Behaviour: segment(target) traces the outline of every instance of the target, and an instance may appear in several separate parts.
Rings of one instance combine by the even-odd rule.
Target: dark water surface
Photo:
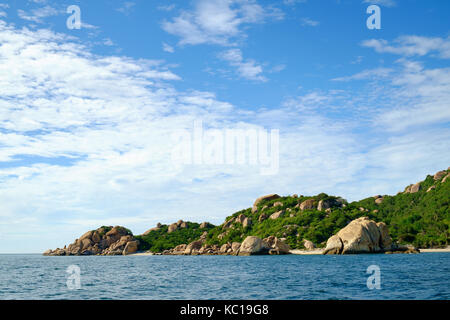
[[[450,299],[450,253],[424,253],[408,255],[403,254],[391,255],[379,254],[373,255],[325,256],[302,255],[238,257],[232,256],[134,256],[48,257],[37,255],[0,255],[0,299],[229,299]],[[371,264],[379,266],[381,273],[381,289],[369,290],[366,283],[369,276],[366,271]],[[81,289],[71,291],[67,286],[68,277],[67,268],[71,265],[77,265],[81,271],[80,281]]]

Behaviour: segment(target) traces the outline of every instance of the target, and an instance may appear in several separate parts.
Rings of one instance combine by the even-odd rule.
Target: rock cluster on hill
[[[328,240],[323,254],[349,254],[370,253],[393,252],[399,252],[414,253],[419,251],[412,247],[407,247],[399,246],[393,243],[388,231],[386,224],[382,222],[377,223],[367,217],[362,217],[352,221],[335,235],[331,236]]]
[[[238,255],[242,256],[255,255],[266,255],[264,254],[276,255],[289,254],[290,248],[286,243],[277,237],[271,236],[264,239],[254,236],[249,236],[241,243],[238,242],[226,243],[221,246],[206,244],[204,238],[187,244],[181,244],[172,249],[163,251],[162,255]]]
[[[130,231],[123,227],[118,226],[114,227],[102,227],[92,231],[87,232],[73,243],[62,249],[48,250],[43,255],[52,256],[90,255],[125,255],[135,253],[138,249],[139,242],[133,236]]]

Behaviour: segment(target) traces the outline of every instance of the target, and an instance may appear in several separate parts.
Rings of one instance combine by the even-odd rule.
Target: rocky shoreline
[[[318,249],[309,241],[305,241],[306,252],[313,252],[327,255],[342,254],[383,253],[420,253],[419,249],[409,245],[400,245],[393,243],[386,225],[382,222],[376,223],[365,216],[354,220],[336,234],[329,238],[324,249]],[[136,240],[129,230],[123,227],[117,226],[115,227],[104,227],[88,232],[63,249],[47,250],[43,255],[50,256],[109,255],[128,255],[138,253],[139,240]],[[199,239],[188,244],[181,244],[160,253],[152,253],[156,255],[235,255],[240,256],[263,255],[280,255],[291,254],[292,250],[284,240],[273,236],[262,239],[255,236],[247,236],[242,243],[238,242],[226,243],[221,246],[206,244],[206,231]]]

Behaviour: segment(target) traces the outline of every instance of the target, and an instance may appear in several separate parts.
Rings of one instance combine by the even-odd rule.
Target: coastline
[[[445,247],[447,248],[419,248],[419,249],[421,253],[434,252],[450,252],[450,246]]]
[[[301,249],[297,249],[289,250],[290,254],[297,255],[322,255],[324,250],[324,249],[320,248],[319,249],[309,250]],[[420,253],[450,253],[450,246],[449,246],[445,248],[420,248]],[[128,254],[128,256],[144,256],[161,255],[149,252],[136,252],[138,253]]]

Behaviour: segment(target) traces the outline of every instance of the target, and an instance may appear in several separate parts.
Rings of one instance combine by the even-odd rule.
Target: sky
[[[266,1],[258,0],[126,1],[112,0],[82,1],[24,0],[0,1],[0,253],[35,253],[69,244],[85,232],[103,225],[124,225],[138,235],[159,223],[170,223],[179,220],[220,224],[232,213],[251,206],[257,197],[268,193],[313,195],[323,192],[353,201],[379,194],[395,194],[409,185],[450,166],[450,2],[410,0],[292,0]],[[276,170],[269,174],[261,174],[262,161],[237,163],[175,162],[173,154],[181,141],[173,138],[180,132],[194,136],[199,123],[207,134],[254,130],[279,139],[268,147],[277,158]],[[368,29],[367,19],[374,13],[366,9],[375,4],[380,10],[381,29]],[[74,18],[70,5],[79,8],[80,20]],[[73,28],[73,21],[80,21],[80,28]]]

